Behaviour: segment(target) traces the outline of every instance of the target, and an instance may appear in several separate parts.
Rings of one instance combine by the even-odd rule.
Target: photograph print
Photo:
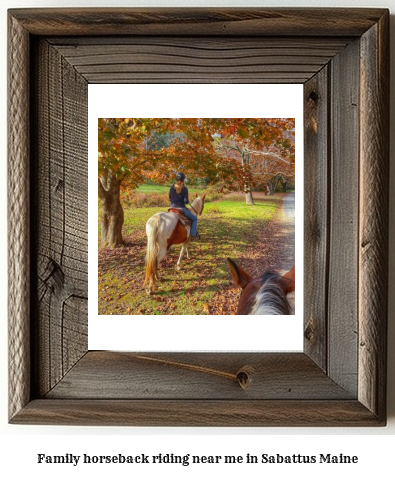
[[[295,172],[295,118],[104,118],[98,118],[98,315],[118,315],[295,315],[295,192],[297,188]]]

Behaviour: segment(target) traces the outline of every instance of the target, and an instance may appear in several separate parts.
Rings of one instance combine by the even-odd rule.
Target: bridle
[[[200,213],[197,211],[196,210],[192,205],[191,203],[190,205],[191,209],[195,212],[197,216],[201,215],[203,211],[204,207],[204,202],[202,199],[202,209]]]

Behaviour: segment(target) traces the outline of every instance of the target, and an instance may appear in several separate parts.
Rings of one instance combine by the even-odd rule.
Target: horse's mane
[[[281,282],[281,277],[277,274],[271,271],[266,271],[261,278],[261,285],[256,295],[255,300],[250,315],[291,315],[292,313],[290,305],[280,284]]]

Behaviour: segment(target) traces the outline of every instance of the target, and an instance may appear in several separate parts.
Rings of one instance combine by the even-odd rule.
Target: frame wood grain
[[[383,426],[386,422],[386,360],[389,132],[389,85],[388,10],[376,9],[187,9],[18,9],[9,11],[9,414],[10,423],[86,425],[271,426]],[[146,354],[87,351],[87,87],[89,83],[138,83],[304,83],[305,118],[305,344],[303,353],[154,353]]]

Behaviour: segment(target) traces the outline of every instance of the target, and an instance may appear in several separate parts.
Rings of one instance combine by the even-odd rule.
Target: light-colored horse
[[[149,294],[156,288],[156,284],[159,279],[158,269],[161,262],[170,248],[176,244],[182,244],[179,258],[177,264],[177,269],[180,270],[182,259],[186,253],[189,259],[188,247],[190,240],[190,225],[185,226],[179,222],[178,214],[171,212],[160,212],[152,216],[146,223],[146,233],[148,238],[146,256],[146,275],[144,284],[148,289]],[[203,210],[205,196],[201,197],[197,196],[191,204],[191,212],[196,216],[200,216]]]

